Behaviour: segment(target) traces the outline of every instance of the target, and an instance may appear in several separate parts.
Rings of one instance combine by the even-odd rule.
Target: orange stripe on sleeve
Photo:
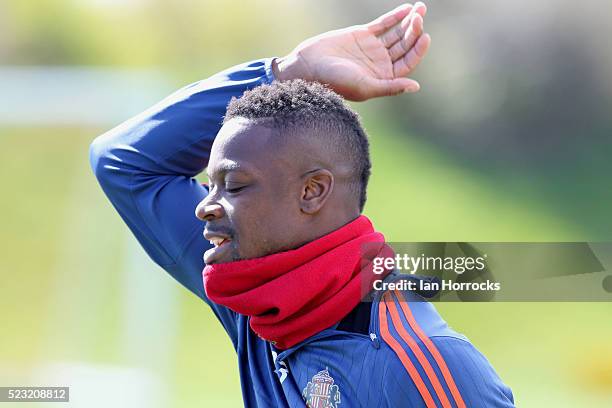
[[[381,335],[383,339],[393,350],[399,358],[418,390],[425,403],[427,408],[437,408],[430,393],[419,374],[402,347],[391,334],[389,330],[386,312],[387,310],[385,303],[381,301],[379,304],[379,319]]]
[[[444,359],[428,336],[423,332],[413,315],[408,304],[401,293],[402,292],[396,291],[395,293],[399,300],[400,306],[410,326],[427,348],[438,365],[449,388],[458,408],[465,408],[466,406],[447,366]]]
[[[386,303],[392,319],[394,327],[404,341],[410,348],[416,357],[426,374],[444,408],[451,408],[451,405],[445,392],[440,382],[429,361],[422,352],[417,343],[406,330],[400,318],[398,310],[394,302],[388,293],[384,295]]]

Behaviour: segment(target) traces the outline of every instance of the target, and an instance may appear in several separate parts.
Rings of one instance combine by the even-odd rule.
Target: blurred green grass
[[[1,244],[3,249],[0,305],[3,326],[0,341],[0,379],[11,384],[47,362],[68,361],[129,366],[137,364],[124,354],[122,335],[123,306],[122,300],[127,230],[98,187],[86,161],[89,142],[100,130],[65,128],[5,128],[0,130],[0,180],[3,186]],[[569,240],[584,236],[581,226],[556,214],[530,189],[517,196],[473,170],[457,165],[452,158],[392,127],[367,111],[363,116],[372,141],[373,173],[366,212],[388,239],[398,241]],[[612,405],[611,303],[521,303],[469,304],[451,303],[437,305],[452,327],[466,334],[493,364],[504,381],[512,387],[519,406],[528,407],[606,407]],[[201,405],[241,406],[236,359],[231,344],[204,304],[154,267],[150,267],[151,276],[160,277],[178,299],[177,331],[172,348],[147,359],[169,358],[169,372],[155,372],[167,380],[173,407]],[[162,320],[153,327],[161,333],[166,329]]]

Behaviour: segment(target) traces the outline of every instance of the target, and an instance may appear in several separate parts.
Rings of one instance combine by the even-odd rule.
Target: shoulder
[[[412,391],[410,398],[418,398],[421,406],[432,407],[514,407],[512,392],[501,380],[489,362],[469,341],[465,336],[452,330],[440,316],[434,306],[410,292],[394,291],[385,293],[377,304],[377,314],[378,335],[381,341],[381,351],[386,352],[385,359],[388,368],[385,395],[390,406],[402,406],[407,404],[406,391]]]
[[[431,340],[444,360],[464,401],[468,406],[497,407],[514,407],[514,397],[511,389],[504,383],[488,360],[471,342],[450,337],[433,337]]]

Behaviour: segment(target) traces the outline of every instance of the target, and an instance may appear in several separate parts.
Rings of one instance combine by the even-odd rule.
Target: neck
[[[308,227],[309,235],[306,239],[305,238],[300,246],[318,239],[335,231],[356,220],[361,214],[358,212],[351,212],[345,211],[343,212],[338,212],[326,214],[322,214],[318,216],[313,216],[308,222]]]

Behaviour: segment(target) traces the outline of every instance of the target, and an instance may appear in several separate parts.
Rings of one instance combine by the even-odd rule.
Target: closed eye
[[[240,192],[241,191],[245,188],[247,187],[245,186],[240,186],[242,187],[226,188],[226,191],[231,194]]]

